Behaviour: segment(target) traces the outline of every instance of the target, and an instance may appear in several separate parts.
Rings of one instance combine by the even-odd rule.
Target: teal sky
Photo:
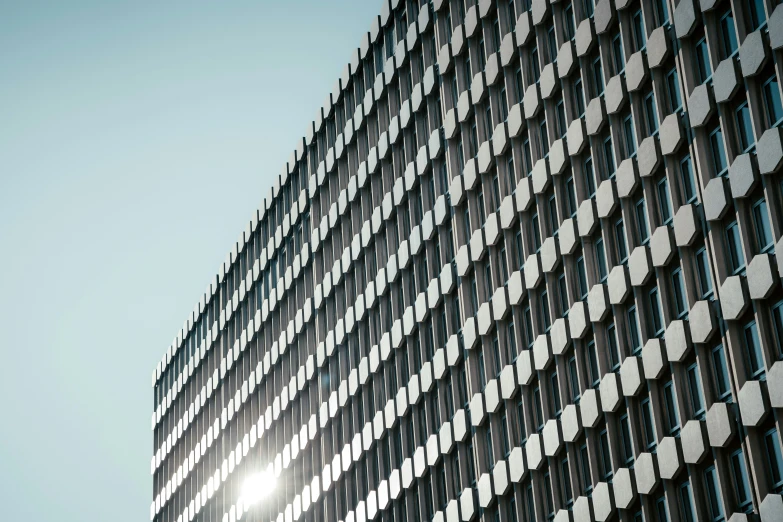
[[[78,1],[0,0],[0,391],[0,502],[3,520],[134,522],[148,520],[152,495],[151,372],[230,249],[335,82],[380,6],[376,0],[195,1]]]

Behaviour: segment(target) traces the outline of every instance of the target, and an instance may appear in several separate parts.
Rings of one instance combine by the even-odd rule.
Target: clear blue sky
[[[150,422],[152,407],[151,373],[286,160],[350,57],[380,6],[377,0],[193,1],[74,1],[0,0],[0,395],[0,511],[2,520],[134,522],[148,520],[152,491],[149,469],[152,446]]]

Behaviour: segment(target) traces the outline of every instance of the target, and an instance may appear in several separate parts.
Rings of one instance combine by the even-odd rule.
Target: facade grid
[[[151,519],[155,522],[315,521],[320,522],[410,521],[707,522],[783,519],[783,291],[777,250],[783,248],[783,108],[779,78],[783,57],[783,9],[776,0],[382,0],[381,10],[295,150],[153,375],[154,398]],[[251,507],[241,496],[248,475],[268,468],[277,476],[277,487],[265,501]]]

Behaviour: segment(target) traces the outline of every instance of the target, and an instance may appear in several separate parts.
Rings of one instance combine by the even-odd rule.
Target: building
[[[781,93],[777,72],[783,64],[783,9],[771,0],[512,0],[384,0],[380,11],[270,191],[152,376],[155,393],[152,521],[160,522],[205,521],[493,521],[720,521],[757,513],[763,521],[782,521],[783,294],[776,248],[783,248]],[[247,477],[271,468],[278,485],[263,501],[248,507],[242,488]]]

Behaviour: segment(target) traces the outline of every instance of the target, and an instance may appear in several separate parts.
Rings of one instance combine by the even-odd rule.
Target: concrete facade
[[[780,424],[783,405],[783,263],[775,256],[783,244],[781,93],[777,73],[783,63],[783,7],[770,0],[382,0],[382,8],[225,261],[154,372],[152,521],[419,521],[669,521],[779,520],[783,509],[783,462]],[[269,468],[277,477],[277,488],[262,503],[248,507],[240,495],[246,476]]]

